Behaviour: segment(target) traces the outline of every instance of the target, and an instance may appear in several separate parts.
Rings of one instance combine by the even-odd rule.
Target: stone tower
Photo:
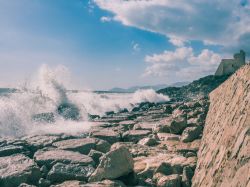
[[[234,54],[234,59],[222,59],[222,60],[215,74],[215,76],[219,76],[231,74],[235,72],[237,70],[242,66],[245,65],[245,52],[242,50],[239,51],[241,52]]]

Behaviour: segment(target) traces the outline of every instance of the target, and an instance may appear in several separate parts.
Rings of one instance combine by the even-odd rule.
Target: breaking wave
[[[169,101],[168,97],[157,93],[153,90],[138,90],[137,92],[128,94],[122,94],[110,93],[100,94],[88,91],[67,91],[67,87],[70,83],[70,73],[66,67],[62,66],[51,68],[46,65],[43,65],[36,74],[37,76],[24,86],[15,92],[0,96],[0,136],[12,136],[16,137],[32,133],[71,133],[69,134],[79,133],[84,131],[91,127],[92,123],[88,121],[88,114],[97,115],[101,116],[110,111],[117,112],[125,108],[130,110],[138,104],[142,102],[152,102],[156,103],[160,102]]]

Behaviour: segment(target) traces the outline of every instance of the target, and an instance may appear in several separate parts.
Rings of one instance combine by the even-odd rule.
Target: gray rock
[[[172,118],[168,118],[165,122],[165,124],[168,128],[169,126],[169,132],[173,134],[181,134],[183,131],[187,126],[187,119],[186,115],[177,115],[179,116]]]
[[[19,187],[37,187],[35,185],[25,184],[27,183],[23,183],[18,186]]]
[[[105,153],[106,153],[110,150],[111,146],[111,144],[104,140],[99,140],[96,145],[95,149],[98,151]]]
[[[88,156],[75,152],[63,150],[40,150],[36,152],[34,156],[35,161],[41,166],[44,165],[49,168],[50,168],[55,164],[59,162],[61,163],[68,164],[72,163],[84,165],[94,165],[94,162],[92,158]]]
[[[145,138],[141,139],[138,143],[138,144],[143,145],[149,146],[153,146],[158,144],[157,140],[153,138]]]
[[[181,179],[180,175],[176,174],[171,175],[165,176],[164,176],[159,179],[157,183],[157,186],[160,187],[181,187]]]
[[[193,169],[187,166],[183,168],[182,181],[182,187],[191,187],[192,183],[192,178],[194,174]]]
[[[128,131],[124,133],[123,132],[122,138],[123,136],[124,141],[132,142],[136,142],[135,143],[142,139],[142,138],[147,137],[150,133],[151,135],[151,131],[147,130],[131,130],[129,131]]]
[[[105,140],[111,144],[115,143],[119,141],[120,141],[120,134],[114,131],[110,130],[101,130],[99,131],[95,131],[91,133],[92,138],[93,137],[100,138],[100,139]]]
[[[89,180],[90,181],[92,182],[99,181],[103,179],[115,179],[122,176],[126,175],[133,171],[134,162],[132,157],[128,150],[123,146],[121,146],[117,148],[113,150],[112,150],[103,156],[101,161],[98,167],[95,171],[91,176]]]
[[[96,165],[98,166],[100,162],[100,158],[104,155],[103,153],[95,150],[91,150],[88,155],[89,156],[93,159]]]
[[[183,131],[181,139],[184,142],[191,142],[199,137],[202,131],[202,127],[200,126],[197,126],[193,127],[188,127]]]
[[[87,166],[83,166],[79,164],[68,164],[56,163],[49,172],[47,178],[53,183],[57,182],[55,183],[62,182],[68,180],[72,180],[87,181],[87,180],[89,177],[95,170],[92,165]]]
[[[20,153],[24,153],[29,154],[29,151],[22,146],[10,145],[5,145],[7,146],[0,147],[0,157],[14,155],[12,154]]]
[[[4,157],[0,157],[0,186],[3,187],[19,186],[21,183],[36,184],[36,183],[41,176],[41,174],[39,169],[35,162],[31,159],[21,154],[16,154],[16,155]]]
[[[66,150],[75,151],[84,154],[88,154],[90,150],[95,148],[96,146],[97,140],[94,138],[84,138],[80,139],[71,139],[60,141],[53,143],[53,146],[57,147],[57,148]]]
[[[40,178],[38,184],[39,187],[48,187],[52,184],[51,183],[49,180],[42,178]]]
[[[150,123],[145,122],[141,123],[135,124],[133,129],[136,130],[147,130],[152,131],[152,129],[157,125],[154,123]]]

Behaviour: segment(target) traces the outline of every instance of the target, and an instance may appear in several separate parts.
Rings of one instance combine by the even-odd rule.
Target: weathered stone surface
[[[138,144],[143,145],[149,146],[153,146],[158,144],[157,140],[154,138],[145,138],[141,139],[138,143]]]
[[[134,162],[132,157],[128,150],[123,146],[121,146],[117,148],[112,150],[103,156],[101,161],[98,167],[94,173],[92,175],[89,180],[94,182],[95,181],[99,181],[103,179],[115,179],[122,176],[127,174],[133,171]]]
[[[47,178],[53,183],[58,182],[62,182],[68,180],[72,180],[87,181],[87,180],[92,173],[93,173],[95,169],[91,165],[87,166],[83,166],[79,164],[68,164],[56,163],[49,172]]]
[[[0,157],[14,155],[12,154],[21,153],[25,153],[29,154],[29,151],[22,146],[11,145],[7,145],[7,146],[0,147]]]
[[[165,124],[165,126],[169,128],[169,133],[176,134],[181,134],[183,131],[187,126],[187,118],[186,116],[182,114],[177,114],[179,115],[169,118],[167,118],[161,122],[164,124]]]
[[[142,123],[135,124],[133,129],[136,130],[147,130],[152,131],[152,130],[156,125],[157,124],[153,123],[144,122]]]
[[[104,155],[103,153],[95,150],[91,150],[88,155],[89,156],[93,159],[96,165],[98,166],[100,162],[100,158]]]
[[[196,139],[199,138],[199,137],[202,132],[202,127],[200,126],[196,126],[192,127],[188,127],[183,131],[181,139],[184,142],[191,142]]]
[[[34,156],[35,161],[41,166],[44,165],[48,167],[49,168],[51,167],[58,162],[66,164],[72,163],[84,165],[93,165],[94,163],[93,159],[91,157],[75,152],[63,150],[40,150],[36,152]]]
[[[215,186],[228,186],[232,187],[237,186],[249,186],[250,182],[249,177],[250,169],[250,161],[249,157],[250,153],[250,66],[246,65],[238,71],[219,87],[210,94],[210,106],[202,139],[202,143],[198,153],[198,161],[197,166],[193,180],[193,187],[204,186],[210,187]]]
[[[180,139],[180,135],[178,135],[167,133],[157,133],[157,137],[158,136],[160,140],[165,141],[174,140],[175,141],[179,141]]]
[[[127,121],[123,121],[118,124],[123,127],[125,131],[126,129],[126,131],[129,130],[133,129],[133,128],[135,124],[135,121],[131,120]]]
[[[16,154],[16,155],[4,157],[0,157],[0,186],[3,187],[19,186],[21,183],[29,183],[34,184],[40,178],[41,174],[39,169],[35,162],[29,158],[21,154]]]
[[[98,151],[105,153],[106,153],[110,150],[111,146],[111,144],[104,140],[99,140],[96,145],[95,149]]]
[[[125,142],[126,141],[133,142],[137,142],[141,139],[148,136],[150,133],[151,135],[151,131],[147,130],[131,130],[126,132],[122,135],[122,136]]]
[[[41,187],[49,187],[51,184],[52,183],[48,180],[43,178],[40,178],[38,182],[38,186]]]
[[[120,141],[120,134],[111,130],[103,130],[99,131],[96,131],[92,132],[91,136],[93,137],[100,138],[100,139],[105,140],[111,144],[115,143],[119,141]]]
[[[180,175],[176,174],[171,175],[165,176],[164,176],[159,179],[157,183],[157,186],[160,187],[181,187],[181,179]]]
[[[192,183],[192,178],[194,174],[194,171],[189,167],[187,166],[183,168],[182,181],[182,187],[191,187]]]
[[[71,139],[60,141],[53,143],[53,146],[58,147],[56,148],[67,150],[79,152],[83,154],[88,154],[91,149],[95,149],[97,141],[97,139],[93,138],[84,138],[80,139]]]
[[[118,181],[105,180],[98,182],[88,183],[86,184],[82,181],[78,181],[74,180],[76,181],[67,181],[63,183],[53,186],[56,187],[126,187],[122,182]]]

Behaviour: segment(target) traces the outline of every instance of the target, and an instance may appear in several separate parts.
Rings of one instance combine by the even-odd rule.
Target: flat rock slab
[[[4,157],[0,157],[0,186],[3,187],[17,186],[21,184],[22,183],[36,183],[41,176],[41,174],[39,168],[33,160],[21,154],[16,154],[16,155]]]
[[[89,153],[91,149],[95,149],[97,141],[97,139],[93,138],[84,138],[80,139],[71,139],[60,141],[53,143],[53,147],[54,146],[60,149],[74,151],[84,154],[88,154]]]
[[[151,134],[151,131],[147,130],[131,130],[129,131],[128,131],[124,133],[123,132],[122,138],[123,136],[124,141],[133,142],[137,142],[143,138],[149,136],[147,135]]]
[[[137,130],[147,130],[152,131],[152,130],[156,125],[156,123],[142,122],[144,123],[139,123],[133,126],[135,127],[132,129]]]
[[[157,137],[158,136],[160,140],[165,141],[173,140],[174,141],[179,141],[180,139],[180,135],[178,135],[167,133],[157,133]]]
[[[61,163],[68,164],[72,163],[72,164],[89,165],[94,165],[94,162],[92,158],[88,156],[75,152],[63,150],[59,150],[59,149],[57,150],[40,150],[35,153],[34,158],[37,163],[41,166],[44,165],[49,168],[50,168],[54,165],[59,162]]]
[[[28,153],[28,149],[27,151],[23,146],[10,145],[5,146],[1,147],[0,148],[0,157],[8,156],[19,153]]]
[[[63,183],[53,186],[56,187],[126,187],[122,182],[118,181],[105,180],[98,182],[89,183],[85,184],[84,182],[80,181],[73,180],[75,181],[67,181]]]
[[[87,181],[89,177],[95,170],[92,165],[87,166],[83,166],[78,164],[68,164],[56,163],[49,172],[47,178],[49,180],[53,183],[64,182],[62,181],[71,180]]]
[[[89,181],[93,182],[100,181],[103,179],[115,179],[122,176],[126,175],[133,171],[134,164],[133,159],[127,148],[123,147],[125,146],[121,146],[119,147],[114,149],[109,152],[103,156],[99,165],[95,171],[91,176],[89,180]]]
[[[92,137],[99,138],[103,140],[105,140],[111,144],[115,143],[121,140],[120,135],[120,134],[114,131],[110,130],[103,130],[99,131],[93,131],[91,134]]]

